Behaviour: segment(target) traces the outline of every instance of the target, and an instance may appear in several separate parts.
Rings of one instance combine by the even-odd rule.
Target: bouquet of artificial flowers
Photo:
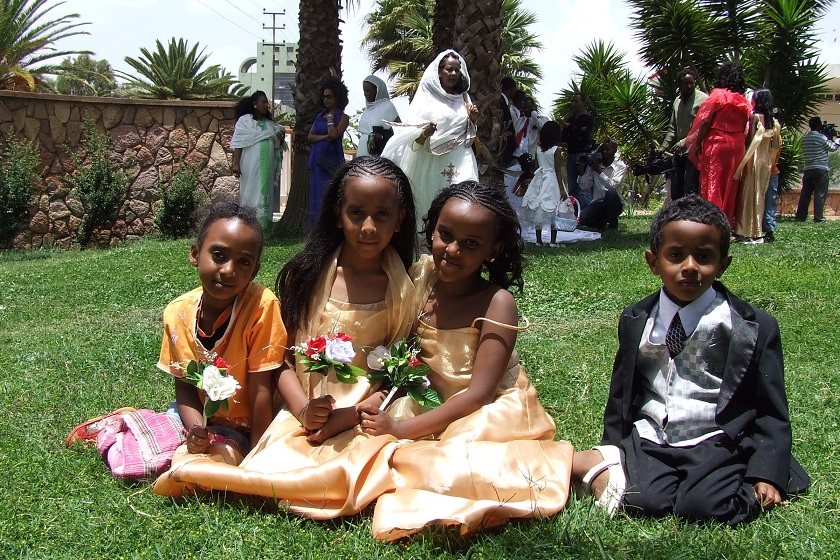
[[[438,393],[431,388],[427,373],[431,369],[417,358],[419,350],[412,340],[411,344],[403,338],[389,349],[383,346],[378,346],[368,354],[367,363],[371,370],[367,377],[372,381],[382,380],[391,385],[392,388],[380,408],[385,409],[398,389],[404,389],[410,397],[423,407],[433,408],[441,404],[441,399]]]
[[[309,339],[301,345],[291,347],[296,355],[302,356],[301,362],[308,371],[320,373],[323,377],[321,384],[321,397],[325,395],[326,385],[326,378],[331,368],[336,374],[336,378],[343,383],[353,384],[357,382],[357,378],[366,374],[364,370],[351,363],[356,354],[352,344],[352,338],[344,333],[334,331],[327,334]]]
[[[217,413],[220,408],[229,409],[228,399],[234,396],[237,391],[241,388],[236,379],[227,373],[228,365],[222,357],[214,354],[208,357],[211,361],[207,362],[194,360],[188,361],[185,367],[179,366],[185,373],[183,380],[204,391],[206,398],[204,404],[203,416],[205,426],[208,419]]]

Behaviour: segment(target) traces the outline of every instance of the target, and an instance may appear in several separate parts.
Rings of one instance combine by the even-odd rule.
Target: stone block
[[[145,146],[141,146],[139,150],[137,151],[136,160],[138,164],[144,167],[151,165],[154,161],[154,157],[149,149]]]
[[[61,121],[59,117],[55,116],[49,117],[50,125],[50,130],[52,141],[56,143],[60,144],[65,142],[67,137],[65,124]]]
[[[210,123],[207,125],[206,130],[209,132],[217,133],[219,129],[219,122],[216,118],[212,118]]]
[[[54,116],[63,124],[68,123],[71,117],[71,109],[72,107],[70,103],[56,102],[53,107]]]
[[[199,125],[202,131],[207,131],[210,123],[214,120],[212,116],[208,113],[210,112],[206,112],[199,117]]]
[[[37,103],[32,103],[32,114],[31,116],[37,119],[45,119],[49,117],[45,104],[36,102]]]
[[[41,129],[41,123],[40,119],[33,118],[27,117],[25,121],[23,132],[25,137],[29,140],[34,140],[37,136]]]
[[[231,176],[226,176],[224,177],[219,177],[215,182],[211,194],[211,201],[228,200],[237,200],[239,196],[239,179]]]
[[[50,203],[49,217],[53,221],[68,218],[71,214],[63,199],[52,199]]]
[[[195,169],[203,169],[209,160],[209,156],[198,151],[194,150],[195,151],[190,152],[183,161],[187,165]]]
[[[163,126],[164,122],[164,112],[163,107],[157,106],[149,107],[149,111],[155,123],[159,124],[159,125]]]
[[[168,148],[164,147],[158,150],[155,159],[154,164],[157,166],[164,164],[171,164],[173,160],[172,152]]]
[[[123,115],[121,120],[121,124],[129,124],[127,125],[135,124],[135,115],[137,111],[137,107],[133,105],[129,105],[124,107],[123,111]]]
[[[165,144],[168,138],[168,132],[161,126],[156,124],[147,130],[145,143],[147,148],[154,154]]]
[[[146,129],[150,127],[155,124],[155,121],[149,110],[145,107],[140,107],[136,112],[134,119],[134,124],[141,128]]]
[[[176,113],[174,108],[170,107],[163,107],[163,119],[162,123],[164,128],[170,130],[174,128],[176,123]]]
[[[19,108],[19,109],[12,111],[12,116],[15,126],[16,131],[23,131],[26,121],[26,108],[24,107]]]
[[[188,140],[187,135],[185,131],[182,127],[178,127],[171,131],[167,141],[166,146],[173,148],[188,148]]]
[[[108,104],[102,112],[102,121],[104,126],[108,131],[122,122],[123,112],[122,106]]]
[[[197,141],[195,146],[195,150],[208,156],[211,152],[212,145],[215,139],[215,134],[207,132],[200,135]]]
[[[33,233],[43,234],[48,232],[50,223],[49,216],[45,212],[39,211],[30,219],[29,227],[28,229]]]
[[[219,175],[230,175],[230,165],[227,154],[219,142],[213,142],[211,150],[210,158],[207,165],[208,167]]]
[[[131,185],[128,192],[128,199],[153,200],[157,192],[158,176],[157,170],[153,167],[149,167],[141,172]]]
[[[235,121],[231,120],[219,121],[219,129],[220,139],[223,146],[230,146],[230,142],[235,128]]]
[[[128,202],[128,206],[132,213],[141,220],[149,215],[150,209],[150,204],[141,200],[135,199],[130,199]]]
[[[102,113],[96,108],[90,105],[86,105],[81,109],[82,115],[82,120],[86,119],[91,121],[101,126],[100,120]]]
[[[189,136],[197,138],[202,132],[198,118],[194,112],[189,112],[191,113],[186,114],[183,121],[183,125],[185,128]]]
[[[7,141],[15,136],[16,132],[16,128],[14,122],[7,122],[0,124],[0,132]]]
[[[0,101],[0,123],[6,123],[12,121],[12,114],[6,105],[6,104]]]
[[[81,218],[84,216],[84,207],[79,199],[72,195],[68,195],[68,196],[65,200],[67,207],[71,213],[72,217]]]
[[[121,153],[140,144],[140,138],[136,126],[132,125],[120,125],[113,128],[109,133],[112,143],[112,148],[117,152]]]
[[[71,146],[75,146],[79,145],[81,139],[83,128],[82,123],[78,121],[74,121],[70,120],[66,125],[66,140]]]
[[[175,161],[181,161],[186,157],[187,153],[187,149],[186,148],[182,148],[178,147],[180,148],[174,148],[172,151]]]
[[[39,197],[38,202],[37,211],[47,213],[49,209],[49,196],[45,194]]]
[[[68,223],[66,219],[59,220],[55,220],[53,224],[52,232],[59,238],[64,237],[68,237],[70,234]]]

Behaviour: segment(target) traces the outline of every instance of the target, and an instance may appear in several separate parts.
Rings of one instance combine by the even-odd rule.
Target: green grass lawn
[[[128,485],[115,481],[92,446],[64,447],[64,439],[74,424],[124,405],[162,410],[174,397],[173,381],[154,368],[160,346],[162,309],[172,298],[198,285],[197,275],[187,260],[189,241],[144,241],[108,251],[0,253],[0,477],[0,557],[5,558],[354,558],[829,558],[840,550],[840,286],[840,222],[814,225],[782,221],[774,244],[733,247],[734,260],[723,280],[734,293],[776,315],[782,331],[795,453],[813,479],[810,493],[738,529],[618,516],[610,520],[593,507],[591,498],[571,499],[565,512],[549,519],[519,522],[463,540],[452,530],[427,529],[404,543],[379,544],[370,537],[370,512],[326,523],[300,518],[263,502],[242,502],[219,495],[177,501],[152,494],[150,485]],[[533,327],[520,336],[517,347],[545,406],[557,423],[557,434],[582,450],[598,443],[613,358],[617,347],[616,330],[621,308],[660,287],[643,260],[650,216],[623,219],[620,232],[610,232],[600,241],[557,249],[530,249],[525,292],[517,301]],[[300,245],[276,242],[267,247],[258,281],[271,286],[278,269]]]

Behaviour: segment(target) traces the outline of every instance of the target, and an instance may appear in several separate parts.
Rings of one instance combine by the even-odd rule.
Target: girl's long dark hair
[[[771,91],[765,88],[761,88],[754,91],[752,100],[754,104],[753,111],[754,113],[762,115],[764,118],[765,128],[769,130],[773,128],[773,103]]]
[[[546,121],[540,131],[539,148],[544,152],[554,146],[559,144],[561,136],[561,129],[559,124],[555,121]]]
[[[415,228],[416,214],[413,196],[408,178],[398,166],[387,159],[375,156],[362,156],[342,165],[331,179],[314,226],[309,234],[304,248],[283,266],[276,279],[275,291],[281,301],[282,318],[287,331],[291,337],[304,325],[310,312],[310,307],[319,278],[324,272],[332,255],[344,241],[344,231],[337,226],[337,212],[343,203],[345,186],[349,178],[365,176],[376,176],[391,181],[395,186],[399,208],[406,211],[400,230],[392,235],[390,244],[397,252],[406,269],[412,264],[418,254]]]
[[[425,238],[428,246],[432,247],[432,237],[443,206],[451,198],[457,198],[480,205],[490,211],[496,218],[496,238],[503,243],[503,249],[493,262],[486,262],[485,265],[489,272],[489,281],[505,289],[513,287],[521,294],[524,284],[522,275],[524,263],[523,253],[524,247],[519,220],[504,191],[473,181],[466,181],[443,188],[436,196],[424,221]]]
[[[242,116],[246,114],[251,114],[254,119],[259,119],[266,118],[273,121],[269,103],[269,109],[267,115],[264,117],[259,117],[256,112],[255,103],[260,97],[264,97],[268,99],[266,93],[260,90],[257,90],[251,95],[240,100],[235,107],[235,119],[237,120]]]

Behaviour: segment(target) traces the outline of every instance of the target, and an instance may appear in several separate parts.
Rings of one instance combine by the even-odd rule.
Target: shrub
[[[182,163],[171,176],[170,180],[160,185],[161,206],[155,218],[156,225],[164,237],[179,238],[186,237],[192,230],[195,223],[195,213],[205,197],[195,192],[199,179],[199,174],[197,170]]]
[[[13,238],[23,224],[28,221],[30,201],[33,190],[32,181],[36,174],[36,168],[40,161],[39,155],[34,144],[27,141],[12,138],[3,152],[0,161],[0,244],[5,245]]]
[[[83,246],[87,245],[92,235],[93,231],[112,219],[124,200],[128,183],[127,175],[120,169],[112,169],[107,157],[110,140],[106,135],[98,132],[93,122],[86,119],[83,125],[84,138],[83,147],[86,155],[84,159],[71,152],[71,157],[77,172],[67,179],[76,189],[76,193],[82,204],[85,212],[79,228],[78,241]]]
[[[780,187],[782,191],[789,191],[801,185],[801,171],[804,165],[804,155],[802,151],[802,134],[785,126],[782,130],[782,137],[783,143],[778,165],[780,173]]]

